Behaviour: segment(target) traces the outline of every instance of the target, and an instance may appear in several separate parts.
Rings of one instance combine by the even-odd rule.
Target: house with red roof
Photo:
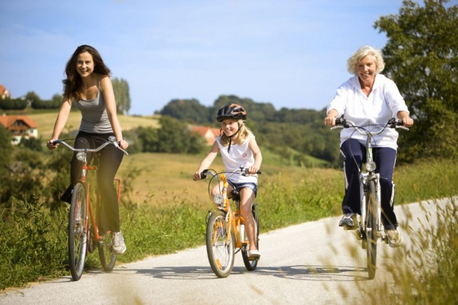
[[[12,135],[12,144],[19,144],[22,138],[38,138],[38,131],[37,129],[38,125],[32,120],[28,117],[23,115],[0,115],[0,124],[2,125],[10,131]]]
[[[9,98],[11,97],[10,93],[6,88],[4,85],[0,84],[0,99],[4,99]]]
[[[216,128],[212,128],[207,126],[192,126],[191,131],[199,134],[206,139],[207,143],[207,145],[212,145],[217,137],[220,135],[220,129]]]

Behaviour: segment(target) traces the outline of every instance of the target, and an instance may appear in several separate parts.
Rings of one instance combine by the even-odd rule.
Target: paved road
[[[407,250],[403,248],[393,249],[379,242],[378,269],[375,280],[367,280],[365,253],[358,245],[353,231],[345,231],[337,226],[339,217],[332,217],[313,222],[306,223],[262,234],[260,242],[262,257],[255,272],[246,271],[240,254],[237,254],[233,272],[227,279],[219,279],[212,273],[207,260],[205,247],[185,250],[175,254],[152,257],[133,263],[117,265],[112,273],[94,271],[84,274],[80,281],[73,283],[69,277],[31,285],[29,288],[8,290],[0,294],[0,304],[175,304],[231,304],[248,302],[259,304],[361,304],[362,300],[356,286],[369,287],[384,281],[391,282],[390,275],[382,264],[388,260],[392,260],[394,254],[402,254]],[[408,225],[414,228],[419,226],[417,218],[424,219],[424,214],[417,203],[395,208],[399,219],[406,219],[406,212],[413,215]],[[409,236],[405,230],[401,230],[408,249],[410,243]]]

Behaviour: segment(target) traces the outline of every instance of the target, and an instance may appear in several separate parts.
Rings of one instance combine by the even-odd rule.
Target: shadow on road
[[[235,266],[230,276],[236,276],[250,273],[249,274],[255,276],[271,276],[281,278],[297,280],[310,281],[336,282],[353,281],[361,281],[368,280],[367,273],[367,269],[362,267],[333,266],[311,265],[295,265],[291,266],[284,266],[278,267],[274,266],[268,267],[259,266],[255,271],[248,271],[242,266]],[[161,279],[186,280],[204,280],[206,279],[213,280],[217,278],[210,267],[200,266],[184,266],[182,267],[156,267],[149,269],[139,269],[135,270],[129,269],[125,269],[125,271],[132,272]],[[123,270],[115,270],[118,272]]]
[[[260,267],[255,271],[265,276],[266,274],[278,277],[296,280],[313,281],[324,281],[333,282],[363,280],[367,280],[367,269],[361,267],[333,266],[311,265],[295,265],[291,266],[271,267]]]

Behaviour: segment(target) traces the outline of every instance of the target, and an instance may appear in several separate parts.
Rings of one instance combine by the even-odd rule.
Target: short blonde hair
[[[357,72],[357,66],[362,59],[369,55],[371,55],[375,57],[376,66],[377,68],[376,72],[379,73],[384,69],[385,65],[381,51],[370,46],[363,46],[352,55],[347,61],[347,68],[348,72],[352,74],[356,74]]]

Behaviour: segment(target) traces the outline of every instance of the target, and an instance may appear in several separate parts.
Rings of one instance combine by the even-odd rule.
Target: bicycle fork
[[[377,236],[381,237],[383,229],[382,230],[381,211],[381,206],[380,183],[380,174],[372,172],[367,173],[360,173],[360,210],[361,221],[359,225],[361,232],[364,238],[366,236],[367,224],[367,207],[370,202],[370,198],[367,197],[369,181],[374,181],[375,189],[375,199],[376,203],[374,216],[376,217],[376,222]]]

